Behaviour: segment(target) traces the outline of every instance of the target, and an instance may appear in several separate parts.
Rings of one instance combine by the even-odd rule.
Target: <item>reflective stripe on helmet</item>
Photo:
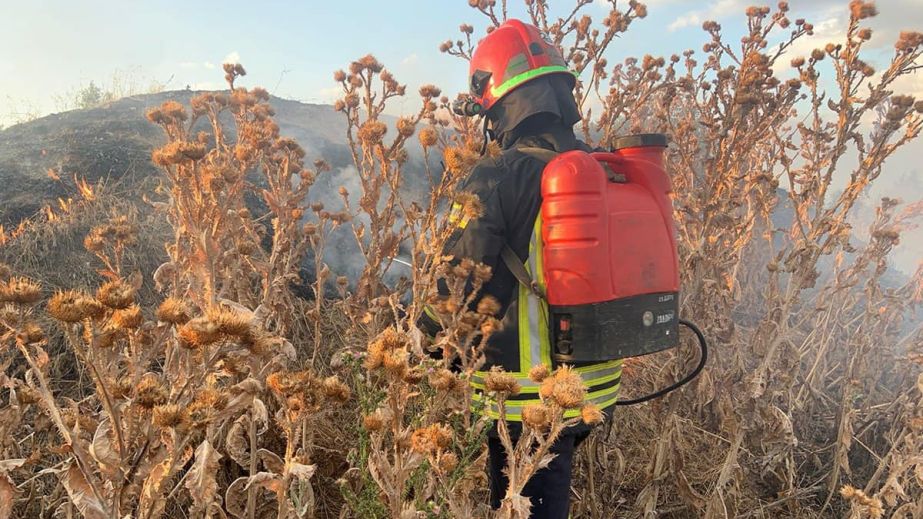
[[[528,81],[540,76],[552,73],[566,73],[571,74],[577,77],[577,74],[570,70],[566,66],[558,65],[549,65],[526,71],[506,80],[501,84],[491,88],[491,95],[496,98],[500,98],[514,88]]]

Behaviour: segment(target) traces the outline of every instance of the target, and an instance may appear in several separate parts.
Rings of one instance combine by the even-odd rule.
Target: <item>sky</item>
[[[471,23],[481,35],[487,20],[463,0],[303,0],[298,2],[221,0],[0,0],[0,126],[69,108],[77,89],[93,81],[104,89],[120,88],[141,93],[155,82],[169,89],[223,89],[222,61],[240,61],[249,73],[240,83],[246,86],[262,85],[277,96],[313,103],[332,103],[339,94],[331,74],[371,51],[413,93],[420,84],[434,83],[450,96],[465,89],[467,62],[438,52],[440,42],[459,36],[459,23]],[[705,38],[701,22],[712,19],[722,23],[729,42],[739,38],[744,28],[746,6],[776,2],[739,0],[647,0],[649,17],[639,21],[613,45],[609,63],[648,53],[665,57],[691,47],[700,55]],[[878,0],[880,15],[868,22],[874,33],[867,56],[878,70],[886,65],[900,29],[923,31],[923,0]],[[848,17],[848,0],[789,0],[792,18],[805,18],[815,25],[815,36],[798,43],[790,55],[804,55],[828,42],[842,39]],[[893,158],[887,177],[876,189],[874,196],[906,195],[909,184],[918,198],[923,197],[923,168],[920,164],[923,142],[918,141]],[[923,98],[923,70],[900,81],[895,90]],[[584,11],[596,17],[606,13],[611,0],[595,0]],[[412,111],[418,107],[414,94],[391,107],[393,112]],[[574,5],[574,0],[550,0],[553,14],[562,14],[561,8]],[[525,16],[523,0],[510,0],[511,15]]]
[[[481,28],[486,20],[463,0],[352,0],[283,2],[279,1],[199,0],[0,0],[0,124],[9,124],[29,114],[41,115],[64,109],[78,87],[93,81],[104,88],[111,88],[114,81],[143,92],[153,82],[165,84],[167,89],[206,89],[223,87],[221,63],[228,60],[242,62],[250,73],[245,83],[260,84],[276,95],[308,102],[331,102],[337,94],[331,73],[370,51],[410,87],[433,82],[450,94],[464,89],[466,63],[438,51],[439,42],[458,36],[458,25],[464,21]],[[706,19],[718,19],[729,33],[743,26],[745,0],[648,0],[649,17],[638,22],[613,48],[613,58],[644,54],[667,55],[689,48],[700,49],[704,40],[701,25]],[[806,53],[844,30],[847,0],[790,0],[794,14],[812,21],[817,29],[814,41],[806,42],[795,51]],[[887,50],[901,28],[923,30],[923,0],[881,0],[881,15],[870,23],[877,33],[872,43]],[[605,11],[608,0],[596,0],[585,12],[598,15]],[[917,78],[908,89],[923,92],[923,78]],[[522,1],[510,0],[514,13],[523,14]],[[557,0],[550,5],[573,5],[572,1]],[[407,100],[405,110],[414,109],[413,99]]]

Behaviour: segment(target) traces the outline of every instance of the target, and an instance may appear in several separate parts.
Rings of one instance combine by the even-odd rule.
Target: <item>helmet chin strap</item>
[[[483,117],[484,120],[483,125],[482,132],[484,139],[481,150],[480,151],[480,155],[483,156],[486,154],[489,142],[495,139],[493,132],[488,126],[489,120],[485,114]]]

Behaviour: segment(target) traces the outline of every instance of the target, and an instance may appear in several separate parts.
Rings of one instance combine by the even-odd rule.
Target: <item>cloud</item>
[[[702,23],[701,15],[697,12],[690,12],[679,17],[669,24],[668,29],[669,31],[673,32],[679,29],[691,26],[698,25]]]
[[[700,25],[707,20],[721,18],[730,14],[739,13],[743,8],[743,2],[740,0],[716,0],[709,3],[708,8],[689,11],[681,15],[668,25],[668,30],[671,32],[687,27]]]
[[[838,9],[833,12],[829,12],[820,17],[821,21],[814,23],[813,35],[801,37],[785,51],[785,55],[791,58],[800,57],[808,57],[814,49],[824,48],[827,43],[845,41],[846,35],[846,17],[841,13],[842,9]],[[780,59],[774,64],[774,71],[778,74],[790,68],[790,60]]]
[[[401,62],[404,65],[414,65],[418,62],[419,58],[417,54],[413,53],[408,56],[404,58]]]
[[[644,3],[649,8],[676,3],[684,0],[642,0],[643,5]],[[604,10],[607,11],[611,10],[613,6],[613,0],[595,0],[595,5]],[[616,2],[618,7],[624,10],[624,6],[619,4]]]
[[[226,55],[222,63],[227,63],[236,64],[240,63],[240,55],[237,51],[233,51]]]
[[[212,70],[216,68],[215,64],[209,61],[202,62],[188,61],[178,62],[178,67],[181,69],[192,70],[199,69]],[[235,55],[237,53],[231,53]]]
[[[890,88],[897,94],[911,95],[918,99],[923,99],[923,74],[915,73],[914,73],[901,76],[894,81]]]

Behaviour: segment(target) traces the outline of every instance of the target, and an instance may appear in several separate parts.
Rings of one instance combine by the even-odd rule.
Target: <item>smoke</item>
[[[371,222],[369,215],[360,211],[351,222],[341,225],[331,231],[327,237],[323,258],[333,274],[333,280],[337,276],[346,276],[350,281],[350,287],[353,287],[367,265],[366,260],[359,247],[354,228],[360,226],[365,226],[367,234]],[[355,215],[362,193],[362,187],[357,169],[354,165],[346,165],[321,176],[312,188],[308,200],[311,204],[321,202],[329,212],[336,212],[344,209],[342,198],[339,192],[341,186],[347,190],[349,204]],[[396,261],[388,266],[382,277],[383,282],[390,287],[394,287],[402,277],[411,277],[410,267]],[[404,218],[400,214],[394,225],[394,231],[398,232],[405,224]],[[382,192],[382,207],[390,192],[385,188]],[[401,197],[412,197],[409,189],[402,189]],[[406,251],[410,249],[410,243],[401,243],[400,251]],[[308,269],[313,270],[314,256],[308,257]],[[409,253],[405,252],[403,258],[399,252],[397,257],[409,262]],[[313,212],[309,212],[306,221],[310,221],[316,218]],[[363,243],[368,243],[367,235]]]

